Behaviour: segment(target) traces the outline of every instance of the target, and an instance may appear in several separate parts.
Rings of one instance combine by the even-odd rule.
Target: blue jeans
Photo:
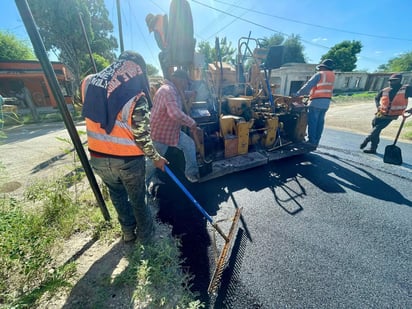
[[[145,157],[141,156],[133,159],[103,158],[91,157],[90,164],[108,188],[111,200],[117,212],[119,222],[124,233],[135,232],[137,237],[141,240],[143,240],[150,235],[154,227],[152,214],[150,209],[146,202],[145,169]]]
[[[325,116],[328,109],[319,108],[311,106],[309,106],[308,109],[308,142],[312,144],[317,145],[319,144],[324,127],[325,120]]]

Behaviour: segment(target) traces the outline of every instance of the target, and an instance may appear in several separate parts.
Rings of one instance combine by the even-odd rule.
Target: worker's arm
[[[380,105],[380,100],[382,96],[382,91],[379,91],[377,95],[375,97],[375,104],[378,109]]]
[[[166,159],[160,156],[160,155],[155,148],[152,141],[150,137],[150,125],[149,118],[150,120],[149,105],[146,96],[142,95],[137,102],[134,109],[132,116],[132,131],[136,145],[141,149],[142,149],[146,156],[153,161],[155,167],[160,169],[164,172],[164,165],[169,163]]]
[[[405,98],[412,98],[412,85],[407,85],[406,89],[405,90]]]
[[[307,95],[309,94],[311,89],[316,86],[319,81],[321,76],[320,73],[316,73],[296,92],[295,96],[302,96]]]

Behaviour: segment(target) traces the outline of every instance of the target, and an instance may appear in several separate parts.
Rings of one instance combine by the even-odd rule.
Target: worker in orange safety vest
[[[375,154],[380,140],[380,133],[385,128],[394,120],[395,120],[407,110],[408,102],[408,98],[412,96],[412,86],[406,84],[404,85],[401,84],[402,76],[401,74],[392,74],[389,78],[389,87],[386,87],[379,92],[375,98],[375,102],[377,109],[375,116],[372,121],[372,130],[360,145],[360,149],[364,149],[364,153]],[[370,141],[371,143],[370,148],[366,149],[365,148]]]
[[[82,83],[83,108],[82,113],[86,120],[86,127],[91,166],[107,187],[123,233],[123,241],[128,242],[139,241],[143,243],[150,242],[154,233],[154,223],[150,208],[146,203],[145,169],[146,163],[146,157],[152,160],[155,167],[164,171],[164,165],[168,163],[156,150],[150,137],[149,112],[150,93],[145,61],[141,55],[132,51],[125,51],[120,55],[119,59],[98,73],[86,77]]]
[[[313,75],[293,96],[302,96],[309,95],[308,112],[308,142],[314,146],[317,147],[319,143],[324,127],[326,113],[329,108],[332,95],[333,95],[333,88],[335,79],[335,75],[333,71],[334,63],[331,59],[325,59],[315,68],[319,71]]]

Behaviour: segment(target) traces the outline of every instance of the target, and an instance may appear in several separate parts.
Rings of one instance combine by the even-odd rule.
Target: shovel
[[[211,280],[209,284],[208,291],[209,294],[214,294],[219,286],[223,272],[227,265],[227,264],[233,244],[234,239],[237,234],[238,228],[238,224],[242,210],[242,208],[237,209],[234,216],[232,220],[232,224],[227,235],[223,232],[221,228],[214,222],[212,218],[183,185],[180,181],[166,165],[165,167],[165,171],[180,188],[213,227],[217,232],[221,235],[225,242],[216,264],[214,272]]]
[[[403,162],[402,157],[401,150],[396,144],[397,141],[406,119],[407,118],[412,115],[409,112],[407,115],[403,114],[402,117],[403,118],[401,124],[399,128],[393,144],[385,146],[384,158],[383,159],[384,163],[392,164],[397,165],[402,165]]]

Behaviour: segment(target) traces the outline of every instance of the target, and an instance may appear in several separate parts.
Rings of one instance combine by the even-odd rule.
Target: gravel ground
[[[376,108],[374,102],[368,101],[353,101],[355,102],[341,103],[333,102],[330,107],[326,115],[325,124],[326,127],[363,134],[369,134],[371,127],[371,122],[376,111]],[[394,139],[401,123],[401,117],[391,123],[388,127],[383,130],[381,134],[382,138]],[[404,137],[405,133],[412,130],[406,127],[405,125],[398,140],[405,142],[412,142],[411,140]],[[406,124],[412,120],[411,117],[406,120]]]

